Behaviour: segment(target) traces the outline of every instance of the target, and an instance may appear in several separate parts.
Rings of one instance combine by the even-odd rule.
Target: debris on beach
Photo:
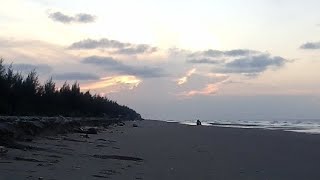
[[[89,138],[89,135],[87,134],[81,134],[80,137],[85,138]]]
[[[85,129],[81,127],[80,127],[76,129],[75,128],[75,132],[85,134],[98,134],[98,132],[97,128],[91,128]]]
[[[107,159],[114,159],[119,160],[134,161],[140,161],[144,160],[142,158],[134,157],[127,156],[113,155],[93,155],[94,158]]]
[[[108,176],[96,175],[92,175],[93,177],[100,178],[106,178],[104,179],[110,178]]]
[[[120,126],[124,126],[126,124],[123,122],[118,122],[117,125]]]
[[[46,162],[44,161],[32,158],[19,157],[15,157],[15,160],[20,161],[33,162],[37,162],[41,163],[42,162]]]
[[[87,130],[87,134],[97,134],[98,132],[96,128],[90,128]]]
[[[6,154],[8,151],[8,149],[6,147],[2,146],[0,146],[0,155]]]
[[[79,140],[65,137],[65,138],[62,139],[66,141],[79,142],[86,142],[88,141]]]

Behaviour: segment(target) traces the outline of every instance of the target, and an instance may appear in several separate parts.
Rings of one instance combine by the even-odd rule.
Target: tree
[[[71,87],[66,81],[58,91],[56,85],[51,78],[42,85],[39,82],[38,76],[35,70],[31,71],[25,78],[19,73],[15,73],[11,64],[7,68],[3,63],[3,59],[0,59],[0,115],[38,115],[53,116],[57,115],[74,116],[100,116],[119,117],[119,116],[131,119],[141,118],[141,116],[133,110],[125,106],[121,106],[114,101],[109,100],[108,98],[97,95],[92,95],[89,91],[81,92],[80,86],[77,82],[73,83]]]

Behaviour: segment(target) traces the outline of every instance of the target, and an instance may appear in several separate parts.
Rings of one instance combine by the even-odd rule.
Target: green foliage
[[[44,85],[40,84],[36,71],[32,71],[25,77],[18,73],[15,73],[11,65],[6,68],[3,63],[3,59],[0,59],[0,115],[30,115],[53,116],[59,115],[70,116],[97,116],[120,117],[131,119],[137,119],[141,118],[140,114],[131,109],[126,106],[122,106],[113,101],[109,100],[108,98],[97,95],[91,95],[89,91],[85,92],[81,92],[80,85],[76,82],[70,86],[66,81],[58,91],[55,84],[52,80],[52,78],[46,81]]]

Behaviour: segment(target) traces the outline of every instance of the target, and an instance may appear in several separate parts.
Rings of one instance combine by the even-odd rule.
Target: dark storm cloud
[[[272,67],[280,67],[284,65],[288,60],[278,56],[273,57],[269,54],[260,54],[262,55],[251,56],[235,59],[231,61],[226,63],[222,66],[217,68],[214,72],[229,73],[246,73],[255,74],[260,73],[266,70],[267,68]]]
[[[75,15],[76,16],[69,16],[64,14],[60,12],[55,12],[53,13],[49,13],[49,18],[50,18],[54,21],[55,21],[67,24],[74,23],[90,23],[95,21],[96,17],[92,15],[84,13],[80,13]]]
[[[301,49],[320,49],[320,42],[308,42],[300,46]]]
[[[52,75],[53,79],[58,80],[96,80],[100,79],[97,75],[88,73],[75,72],[72,72],[68,73],[54,74],[53,77]]]
[[[80,41],[74,43],[69,46],[69,49],[96,49],[100,48],[113,50],[110,52],[117,54],[131,55],[135,54],[152,53],[157,51],[158,49],[149,45],[145,44],[137,44],[125,43],[115,40],[110,40],[106,38],[103,38],[99,40],[87,39]]]
[[[167,76],[164,72],[163,74],[163,69],[155,67],[151,67],[145,66],[142,67],[127,65],[111,57],[91,56],[90,57],[84,58],[81,63],[87,64],[91,64],[105,69],[108,70],[124,74],[132,75],[147,78],[162,77]]]

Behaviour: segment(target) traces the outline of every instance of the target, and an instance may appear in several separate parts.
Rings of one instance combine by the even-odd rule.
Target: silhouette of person
[[[201,125],[201,121],[198,119],[196,123],[198,124],[196,125]]]

